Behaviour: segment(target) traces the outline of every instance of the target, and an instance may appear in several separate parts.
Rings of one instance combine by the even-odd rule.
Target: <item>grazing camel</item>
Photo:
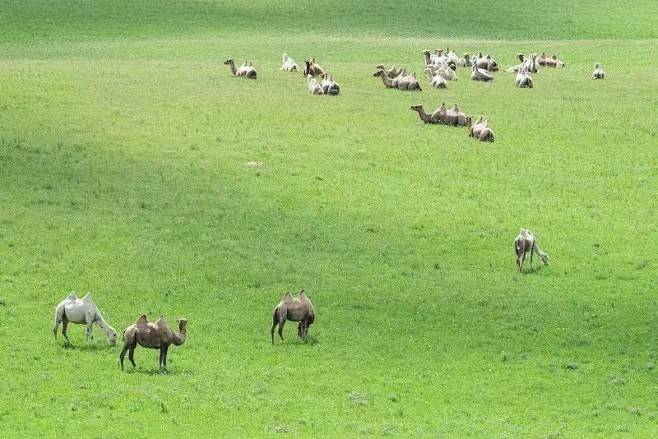
[[[292,72],[297,71],[299,71],[299,67],[295,60],[288,56],[285,52],[282,56],[282,63],[281,70]]]
[[[303,288],[295,299],[288,291],[283,297],[274,310],[273,315],[273,324],[271,330],[271,336],[272,344],[274,344],[274,334],[276,326],[279,325],[278,334],[283,342],[283,332],[284,326],[287,320],[299,322],[298,329],[298,336],[307,342],[308,334],[308,329],[315,319],[315,310],[311,302],[305,294]]]
[[[595,65],[595,70],[594,70],[592,75],[592,79],[604,79],[605,77],[605,73],[602,68],[602,64],[598,63],[596,64]]]
[[[531,253],[530,259],[531,269],[532,271],[532,263],[533,255],[536,251],[543,264],[548,266],[549,260],[549,256],[541,250],[533,233],[533,232],[528,229],[521,229],[518,236],[514,239],[514,245],[516,256],[516,261],[519,272],[521,272],[523,263],[524,263],[527,251]]]
[[[233,59],[229,59],[224,62],[224,65],[228,65],[233,76],[242,77],[250,79],[257,79],[257,72],[253,67],[250,62],[245,61],[243,65],[236,69],[235,64]]]
[[[72,345],[67,335],[67,328],[69,323],[82,324],[87,324],[86,335],[86,342],[93,342],[92,326],[95,322],[107,336],[108,340],[110,346],[114,346],[116,342],[117,334],[115,330],[107,324],[99,310],[94,303],[89,292],[83,298],[79,299],[75,292],[71,292],[65,299],[56,306],[55,313],[55,324],[52,332],[55,338],[57,337],[57,331],[60,323],[62,323],[62,333],[69,345]]]
[[[476,63],[473,63],[472,67],[470,68],[472,69],[471,78],[472,80],[485,81],[493,81],[494,77],[485,69],[478,67]]]
[[[397,77],[392,79],[388,77],[385,71],[380,69],[372,75],[375,77],[381,77],[384,84],[386,88],[396,88],[402,90],[413,90],[422,91],[422,90],[418,81],[413,74],[403,76],[404,71]]]
[[[182,345],[186,340],[186,328],[187,320],[183,318],[177,319],[179,326],[179,333],[177,334],[170,329],[162,316],[158,319],[156,323],[149,322],[146,315],[142,315],[134,324],[126,328],[124,332],[124,345],[120,357],[120,361],[121,369],[123,370],[125,354],[128,352],[130,361],[135,368],[134,351],[138,344],[146,348],[156,349],[160,349],[159,367],[164,367],[166,370],[168,348],[171,344],[178,345]]]
[[[304,75],[306,75],[310,74],[313,76],[319,76],[325,73],[325,70],[315,61],[315,57],[310,60],[305,60],[305,64]]]
[[[533,88],[534,84],[532,79],[525,65],[517,74],[515,81],[515,85],[520,88]]]
[[[389,78],[394,78],[398,76],[404,69],[405,68],[398,68],[395,66],[391,67],[390,69],[386,69],[384,65],[385,64],[379,64],[375,67],[378,69],[384,70]]]
[[[307,85],[309,93],[317,95],[322,94],[324,94],[323,90],[321,86],[318,82],[316,78],[314,78],[311,74],[307,74]]]

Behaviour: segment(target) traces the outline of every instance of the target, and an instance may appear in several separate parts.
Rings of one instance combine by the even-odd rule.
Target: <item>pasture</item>
[[[658,430],[658,222],[658,94],[656,3],[648,1],[582,3],[563,0],[527,8],[518,1],[441,3],[422,1],[403,9],[393,1],[367,2],[147,1],[0,0],[0,362],[0,437],[537,437],[655,437]],[[157,371],[158,351],[137,349],[137,368],[117,366],[122,341],[110,348],[96,326],[93,345],[86,346],[83,325],[68,328],[73,348],[52,337],[54,307],[71,291],[91,293],[107,321],[120,333],[141,315],[188,318],[186,344],[169,349],[168,372]],[[447,46],[458,52],[491,52],[502,66],[492,83],[473,82],[463,67],[445,91],[430,88],[424,75],[421,50]],[[284,342],[269,343],[272,311],[283,293],[304,288],[318,311],[307,344],[295,338],[296,325],[287,323]],[[492,145],[468,138],[466,128],[423,125],[409,106],[419,103],[432,110],[443,102],[489,118],[497,136]],[[300,62],[313,55],[341,84],[340,97],[308,95],[302,74],[279,71],[283,51]],[[532,90],[518,89],[506,67],[516,64],[516,52],[558,53],[567,68],[539,72]],[[525,274],[517,272],[512,242],[521,227],[530,227],[551,257],[550,265]],[[378,63],[405,65],[420,77],[422,93],[386,89],[373,74]],[[232,77],[223,61],[251,59],[259,73],[256,81]],[[594,62],[605,64],[606,80],[590,80]]]

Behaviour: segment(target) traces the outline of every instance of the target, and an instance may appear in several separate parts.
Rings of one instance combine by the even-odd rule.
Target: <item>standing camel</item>
[[[311,302],[305,294],[305,290],[301,290],[296,298],[292,296],[290,292],[286,292],[279,303],[274,310],[273,315],[273,324],[271,330],[271,334],[272,344],[274,344],[274,334],[276,326],[279,325],[278,334],[283,342],[283,331],[286,320],[299,322],[298,329],[298,336],[307,342],[308,334],[308,328],[314,322],[315,316],[315,310]]]
[[[531,253],[530,259],[531,269],[532,271],[532,262],[533,254],[537,252],[543,264],[548,266],[549,256],[541,250],[533,233],[533,232],[528,229],[521,229],[518,236],[515,239],[514,244],[516,255],[516,261],[519,272],[521,272],[523,263],[524,263],[527,251]]]
[[[67,331],[68,323],[83,324],[87,324],[86,337],[87,342],[93,342],[92,327],[95,322],[107,336],[110,345],[114,346],[116,342],[117,333],[104,319],[101,313],[94,303],[89,292],[83,298],[79,299],[75,292],[71,292],[64,300],[57,305],[55,312],[55,324],[52,332],[56,339],[57,331],[60,323],[62,323],[62,333],[69,345],[72,345],[67,335]]]
[[[186,340],[186,328],[187,320],[183,318],[177,319],[179,326],[179,333],[177,334],[170,329],[162,316],[155,323],[149,322],[146,315],[142,315],[135,323],[124,330],[124,345],[120,357],[120,363],[122,370],[126,352],[129,352],[129,359],[133,366],[136,367],[134,360],[134,350],[138,344],[146,348],[156,349],[160,349],[159,367],[166,368],[168,348],[171,344],[178,345],[182,345]]]

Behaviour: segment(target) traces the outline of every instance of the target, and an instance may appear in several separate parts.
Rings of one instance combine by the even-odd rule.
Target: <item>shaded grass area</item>
[[[3,40],[64,39],[87,39],[101,36],[119,38],[149,35],[221,34],[227,36],[266,30],[276,34],[322,36],[359,34],[488,38],[495,39],[622,39],[657,38],[658,6],[651,0],[633,0],[622,2],[603,0],[595,3],[562,0],[534,4],[530,8],[525,1],[509,0],[501,3],[480,0],[469,2],[450,0],[439,3],[425,0],[404,3],[384,1],[377,3],[331,0],[318,3],[298,0],[277,2],[263,0],[237,1],[193,0],[164,0],[155,2],[144,0],[103,0],[91,2],[77,0],[31,1],[1,0],[0,14],[3,24],[0,34]]]

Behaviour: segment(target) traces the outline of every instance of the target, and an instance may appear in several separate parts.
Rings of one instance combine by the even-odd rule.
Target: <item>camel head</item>
[[[419,111],[423,109],[422,105],[417,104],[410,106],[410,109],[414,111]]]
[[[541,253],[543,254],[540,254],[540,258],[543,265],[548,266],[549,264],[549,255],[545,253]]]
[[[383,69],[379,69],[378,71],[373,74],[373,77],[377,77],[379,76],[381,77],[387,74],[385,72]]]
[[[227,59],[224,63],[224,65],[230,65],[234,64],[234,59],[231,58]]]
[[[110,346],[114,346],[116,345],[117,335],[116,331],[111,331],[108,335],[108,342]]]
[[[180,318],[176,320],[178,322],[179,326],[179,331],[181,331],[181,332],[185,330],[188,320],[184,318]]]
[[[424,56],[430,55],[430,51],[426,49],[424,50],[423,51],[422,49],[421,54],[426,55]]]

